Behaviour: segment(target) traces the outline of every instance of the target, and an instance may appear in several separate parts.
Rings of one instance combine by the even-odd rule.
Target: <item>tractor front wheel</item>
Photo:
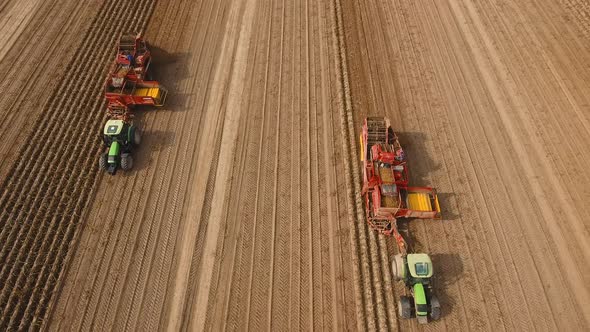
[[[393,276],[396,281],[403,280],[405,277],[405,268],[404,259],[402,255],[401,254],[393,255],[393,259],[391,263],[392,272]]]
[[[430,317],[432,320],[436,320],[440,319],[441,313],[441,308],[440,303],[436,295],[432,295],[430,302],[431,309],[430,313]]]
[[[139,146],[137,145],[141,144],[141,132],[140,134],[139,129],[136,128],[134,133],[133,134],[133,144],[135,144],[135,146]]]
[[[131,155],[129,154],[122,154],[121,157],[121,169],[125,171],[130,170],[133,166],[133,159]]]
[[[101,154],[98,163],[100,171],[101,170],[106,170],[108,167],[108,157],[106,153],[102,153],[104,154]]]
[[[412,317],[412,310],[413,306],[412,302],[413,302],[411,298],[407,296],[401,296],[398,303],[399,316],[404,319],[408,319]]]

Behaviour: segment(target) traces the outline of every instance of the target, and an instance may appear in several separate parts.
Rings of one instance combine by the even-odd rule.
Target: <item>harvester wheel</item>
[[[104,153],[100,155],[98,163],[100,171],[101,170],[106,170],[108,166],[108,161],[107,159],[108,157],[106,153]]]
[[[405,275],[405,269],[403,256],[400,254],[396,254],[398,255],[393,256],[393,259],[391,263],[392,273],[395,280],[398,281],[404,279]]]
[[[401,296],[399,300],[398,305],[399,315],[401,318],[408,319],[412,317],[412,309],[413,305],[412,302],[413,302],[411,298],[407,296]]]
[[[432,295],[431,298],[430,303],[431,301],[430,307],[431,305],[430,317],[432,320],[436,320],[440,319],[441,314],[441,310],[440,303],[436,295]]]
[[[130,170],[133,166],[133,159],[131,155],[129,154],[122,154],[121,157],[121,169],[126,170],[124,171]]]

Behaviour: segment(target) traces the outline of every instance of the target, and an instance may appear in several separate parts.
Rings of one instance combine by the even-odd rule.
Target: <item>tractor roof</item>
[[[122,130],[124,125],[124,121],[122,120],[108,120],[105,125],[104,130],[104,135],[111,136],[115,136],[120,134]]]
[[[408,268],[411,276],[415,278],[428,278],[432,277],[433,273],[433,269],[432,264],[430,257],[426,254],[422,253],[416,254],[408,254],[407,257]]]

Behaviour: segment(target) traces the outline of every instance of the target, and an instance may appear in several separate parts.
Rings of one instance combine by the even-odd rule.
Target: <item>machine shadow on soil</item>
[[[141,133],[145,139],[139,149],[146,151],[143,153],[137,153],[136,155],[134,167],[135,170],[141,170],[149,166],[153,161],[152,156],[166,148],[174,146],[176,143],[176,135],[174,131],[153,130],[147,129]],[[144,121],[141,121],[142,116],[137,116],[136,118],[142,126]],[[142,128],[146,128],[144,125]]]
[[[183,111],[188,95],[176,93],[179,91],[183,91],[182,84],[185,84],[185,80],[191,77],[189,66],[190,54],[187,52],[182,52],[170,53],[157,45],[149,43],[149,47],[153,57],[151,71],[153,77],[163,83],[168,89],[168,93],[166,105],[160,112],[165,111]]]
[[[453,266],[453,273],[437,273],[435,279],[435,287],[441,303],[441,317],[444,317],[448,315],[453,311],[453,307],[457,304],[454,299],[447,295],[446,290],[460,281],[463,277],[463,261],[459,254],[440,253],[442,254],[431,254],[431,258],[434,266],[438,267],[438,270],[445,270],[445,267]]]
[[[179,108],[171,107],[181,105],[185,102],[184,98],[179,98],[175,91],[183,91],[180,86],[184,80],[191,77],[189,66],[190,53],[184,52],[170,53],[163,49],[150,44],[150,50],[154,58],[152,65],[152,75],[163,83],[169,90],[168,100],[166,110],[170,109],[175,110]],[[172,79],[165,79],[167,78],[174,78]]]
[[[425,133],[415,132],[396,132],[408,156],[409,162],[411,165],[410,179],[415,185],[422,186],[433,186],[437,188],[436,177],[429,175],[433,172],[440,169],[441,165],[433,160],[427,152],[426,145],[427,139]],[[437,192],[440,204],[442,219],[448,221],[458,220],[461,216],[457,208],[457,196],[455,193],[443,192]]]
[[[432,186],[436,187],[436,183],[432,183],[435,181],[429,174],[440,169],[441,165],[437,163],[434,159],[429,156],[426,146],[426,142],[427,138],[425,134],[420,132],[404,132],[396,131],[396,133],[399,138],[400,143],[402,144],[407,155],[408,161],[411,166],[410,179],[411,183],[416,186]]]
[[[457,194],[453,193],[438,192],[438,196],[441,208],[442,219],[446,221],[451,221],[458,220],[461,216],[458,210],[457,206]]]

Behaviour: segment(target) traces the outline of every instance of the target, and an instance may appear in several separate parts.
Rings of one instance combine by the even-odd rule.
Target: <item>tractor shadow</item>
[[[173,147],[176,143],[176,133],[172,131],[154,130],[146,129],[148,130],[142,130],[142,141],[139,147],[135,149],[133,153],[134,161],[133,171],[139,171],[155,165],[157,156],[164,151]],[[159,162],[163,162],[161,158]]]
[[[434,282],[434,290],[441,304],[441,317],[445,317],[451,313],[453,308],[457,305],[456,299],[450,296],[446,291],[451,287],[462,287],[459,283],[462,279],[464,270],[463,261],[459,254],[432,254],[431,257],[435,271]]]

